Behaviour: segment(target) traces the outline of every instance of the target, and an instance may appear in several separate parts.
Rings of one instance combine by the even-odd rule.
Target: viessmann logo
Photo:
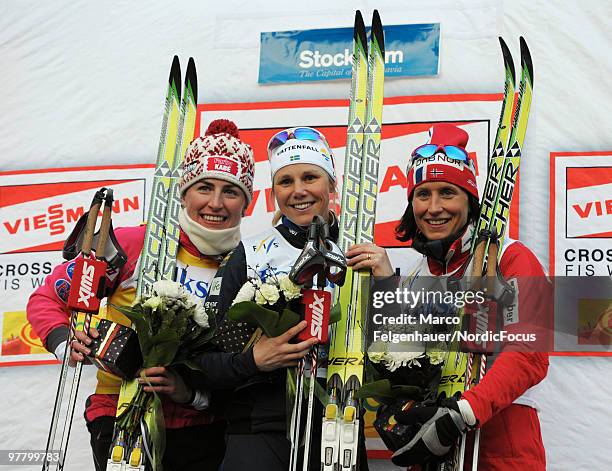
[[[566,223],[566,237],[571,238],[605,238],[612,237],[612,167],[571,167],[567,169],[566,191],[567,199],[566,212],[567,216]]]
[[[51,236],[62,234],[66,231],[66,227],[75,222],[89,210],[89,208],[81,205],[77,206],[68,206],[60,203],[48,206],[32,214],[14,218],[9,218],[2,221],[2,232],[10,236],[18,236],[23,233],[34,231],[43,231]],[[113,213],[127,212],[131,210],[140,208],[140,199],[138,195],[133,195],[135,196],[123,198],[114,202],[113,209]]]
[[[19,251],[40,250],[58,250],[76,222],[88,211],[94,192],[103,186],[112,186],[116,192],[112,210],[114,227],[140,224],[144,219],[144,179],[142,180],[81,182],[45,183],[14,187],[2,186],[3,194],[9,195],[0,202],[0,253]]]

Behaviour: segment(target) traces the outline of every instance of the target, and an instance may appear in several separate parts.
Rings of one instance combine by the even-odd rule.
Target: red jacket
[[[469,402],[481,428],[479,471],[518,470],[545,470],[545,454],[541,438],[534,387],[545,378],[549,366],[548,350],[542,347],[547,342],[541,341],[536,351],[502,351],[495,360],[479,383],[461,396]],[[501,273],[506,280],[516,279],[519,284],[518,295],[518,309],[515,316],[505,328],[510,331],[537,327],[540,334],[546,334],[551,318],[551,286],[538,259],[528,248],[518,241],[505,240],[499,265]],[[407,273],[419,276],[443,276],[452,274],[463,268],[469,256],[470,238],[467,232],[464,237],[455,241],[449,250],[445,264],[425,257]],[[465,459],[466,470],[470,470],[469,460]],[[529,280],[540,280],[536,284]]]

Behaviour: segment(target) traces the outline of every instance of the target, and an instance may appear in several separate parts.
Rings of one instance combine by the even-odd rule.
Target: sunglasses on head
[[[290,130],[279,131],[270,141],[268,145],[268,151],[271,152],[287,142],[288,140],[292,139],[315,141],[321,141],[328,145],[323,135],[315,129],[307,127],[298,127]]]
[[[449,145],[425,144],[415,149],[412,154],[412,159],[423,158],[428,158],[433,156],[437,153],[441,151],[448,157],[451,159],[466,162],[470,159],[465,149],[457,146]]]

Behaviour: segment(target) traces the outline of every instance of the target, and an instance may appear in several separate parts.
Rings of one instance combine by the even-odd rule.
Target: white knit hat
[[[233,122],[225,119],[219,119],[210,123],[204,137],[196,137],[187,148],[183,168],[183,172],[180,182],[180,191],[182,196],[194,183],[207,178],[212,178],[224,180],[236,185],[244,192],[248,204],[252,198],[254,173],[255,168],[252,147],[239,139],[239,130]]]

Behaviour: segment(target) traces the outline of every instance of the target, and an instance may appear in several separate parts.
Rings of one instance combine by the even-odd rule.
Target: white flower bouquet
[[[444,359],[447,354],[445,345],[436,345],[429,347],[417,348],[416,344],[390,343],[376,341],[371,344],[366,352],[369,362],[368,381],[359,392],[360,397],[373,397],[380,403],[392,402],[396,398],[400,396],[416,400],[424,400],[434,392],[439,381]]]
[[[206,350],[213,333],[207,314],[200,300],[186,291],[184,287],[177,282],[162,280],[154,283],[151,292],[134,301],[131,307],[112,306],[131,320],[136,330],[143,359],[143,368],[158,366],[175,366],[181,364],[193,366],[189,360]],[[144,392],[143,385],[137,384],[137,389],[129,404],[117,418],[116,425],[126,436],[131,436],[140,424],[146,412],[150,412],[153,418],[150,430],[150,442],[154,450],[153,457],[160,458],[163,454],[164,437],[161,404],[160,398],[156,394]]]
[[[237,294],[228,312],[228,318],[236,322],[243,322],[256,325],[268,336],[273,337],[281,334],[298,323],[301,317],[296,311],[300,311],[301,286],[294,283],[284,274],[278,275],[271,274],[266,278],[250,278],[246,281]]]

